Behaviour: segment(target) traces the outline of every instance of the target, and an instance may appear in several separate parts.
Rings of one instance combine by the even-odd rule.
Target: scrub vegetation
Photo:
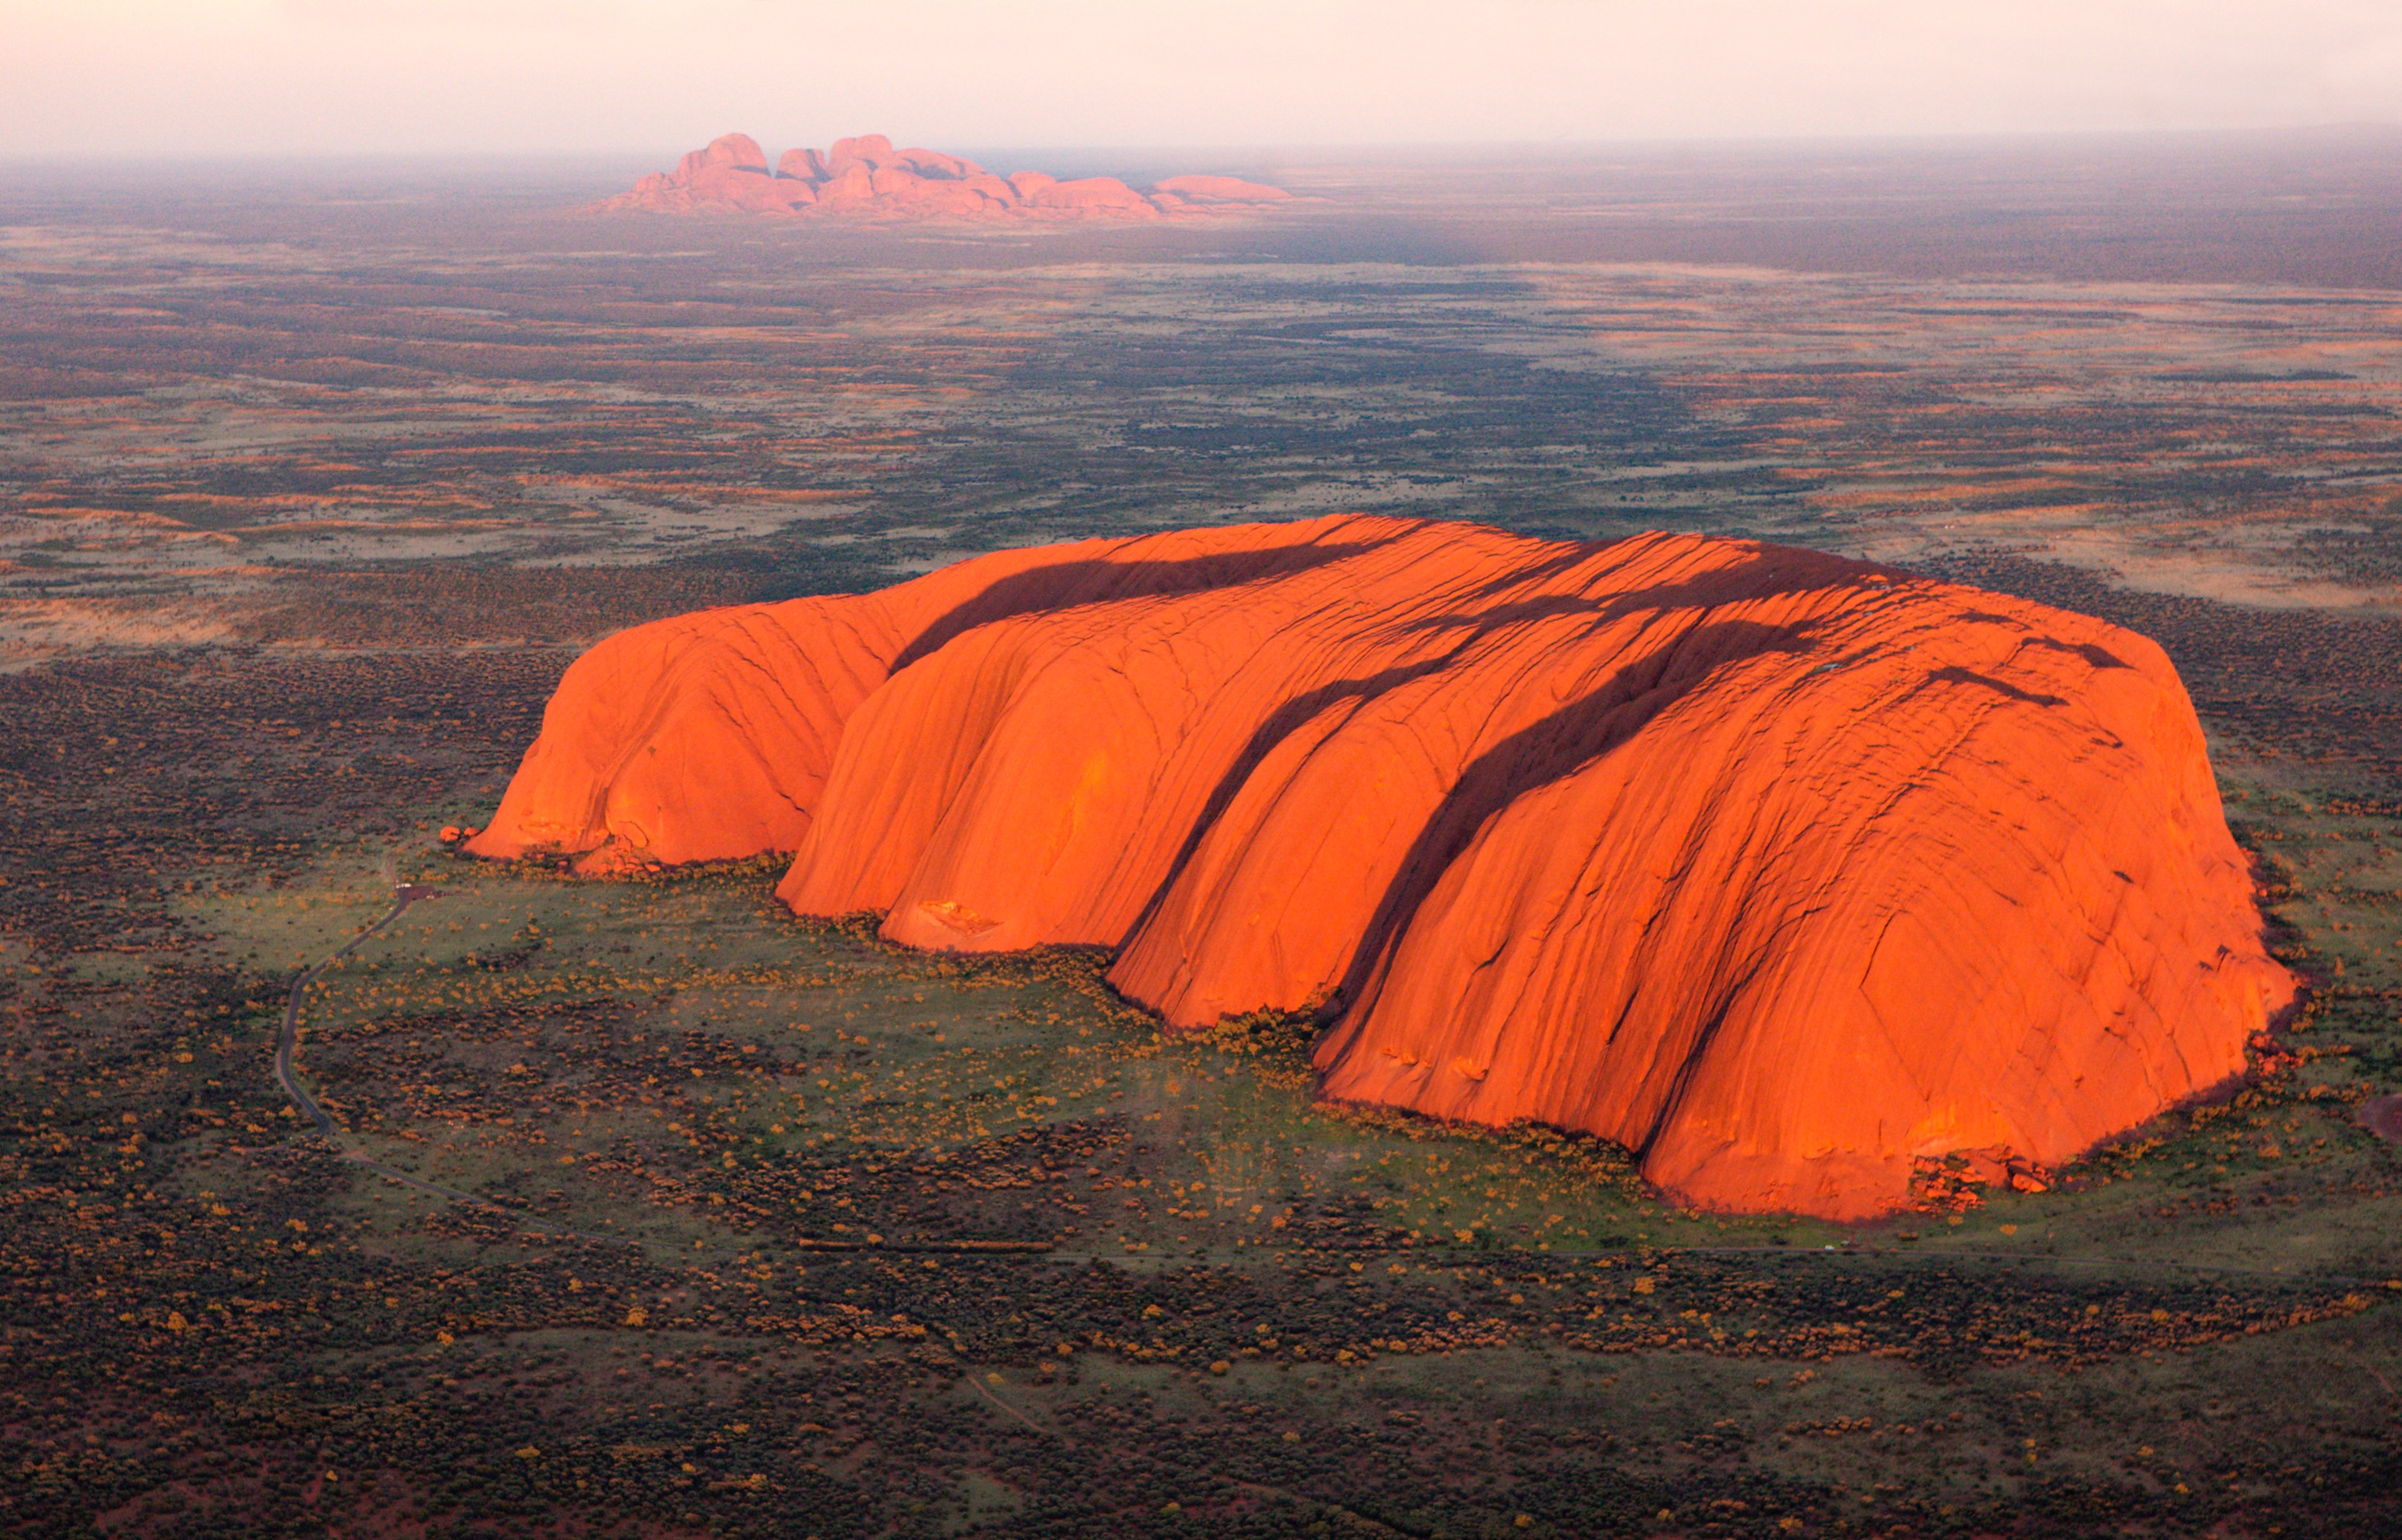
[[[1724,217],[1749,194],[1670,177],[1578,196],[1346,223],[1341,198],[1262,233],[973,244],[844,236],[798,254],[752,231],[594,226],[449,190],[437,252],[421,203],[193,197],[166,213],[15,173],[0,295],[0,1533],[35,1536],[822,1535],[2355,1535],[2394,1530],[2402,1460],[2402,1148],[2367,1126],[2402,1084],[2402,631],[2395,611],[2391,303],[2367,276],[2262,268],[2373,245],[2242,195],[2108,248],[2049,224],[2043,277],[1923,186],[1875,188],[1889,220]],[[1684,528],[1826,545],[2100,614],[2160,639],[2194,695],[2281,954],[2311,987],[2236,1085],[2053,1172],[1930,1166],[1911,1211],[1865,1227],[1691,1212],[1640,1185],[1626,1151],[1539,1128],[1466,1129],[1317,1101],[1304,1021],[1260,1018],[1179,1038],[1110,994],[1088,950],[965,961],[887,948],[865,918],[805,924],[775,906],[766,863],[587,880],[448,855],[435,832],[486,819],[575,648],[612,628],[697,606],[866,586],[1002,543],[1347,508],[1445,514],[1558,536]],[[328,1140],[292,1112],[270,1065],[291,980],[388,913],[397,882],[439,887],[307,992],[297,1067],[340,1124]],[[474,1201],[393,1182],[362,1155]]]

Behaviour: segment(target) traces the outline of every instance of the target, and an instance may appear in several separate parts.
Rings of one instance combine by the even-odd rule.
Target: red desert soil
[[[1097,177],[1063,181],[1035,171],[998,176],[965,159],[920,147],[895,149],[884,135],[840,139],[830,151],[787,150],[772,170],[757,141],[736,132],[685,156],[674,172],[645,176],[628,192],[605,201],[600,208],[684,213],[730,212],[911,218],[958,216],[1060,220],[1094,218],[1135,219],[1250,211],[1288,199],[1282,189],[1222,175],[1173,176],[1140,193],[1115,178]]]
[[[1590,544],[1539,542],[1474,526],[1350,516],[997,552],[877,593],[708,611],[621,632],[573,665],[476,854],[581,853],[583,870],[794,851],[779,895],[800,913],[882,912],[892,941],[982,953],[1067,942],[1119,947],[1112,982],[1181,1027],[1261,1009],[1326,1008],[1335,1024],[1316,1054],[1327,1095],[1495,1125],[1524,1118],[1608,1136],[1638,1151],[1648,1178],[1703,1206],[1864,1217],[1904,1203],[1914,1158],[1978,1148],[2049,1166],[2243,1070],[2245,1040],[2291,997],[2293,981],[2264,951],[2246,861],[2228,832],[2195,714],[2167,657],[2147,639],[2080,615],[1803,550],[1666,534]]]

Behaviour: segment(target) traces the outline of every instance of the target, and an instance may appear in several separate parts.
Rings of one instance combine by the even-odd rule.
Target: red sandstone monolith
[[[702,612],[612,637],[571,668],[478,855],[568,850],[590,867],[793,851],[780,895],[803,913],[881,912],[893,941],[973,952],[1079,942],[1118,948],[1111,982],[1180,1027],[1252,1011],[1323,1008],[1333,1024],[1316,1052],[1327,1094],[1493,1125],[1525,1119],[1603,1134],[1638,1151],[1645,1176],[1694,1203],[1863,1217],[1906,1201],[1913,1159],[1968,1149],[2046,1168],[2243,1069],[2245,1039],[2291,997],[2292,981],[2264,952],[2244,859],[2227,832],[2193,711],[2167,658],[2147,639],[2086,617],[1810,552],[1683,535],[1564,545],[1456,524],[1346,516],[996,553],[875,594]]]

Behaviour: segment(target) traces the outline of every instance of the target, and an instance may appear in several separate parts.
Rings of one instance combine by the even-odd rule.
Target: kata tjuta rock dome
[[[854,217],[870,219],[994,218],[1046,221],[1144,220],[1257,211],[1290,199],[1281,188],[1221,175],[1173,175],[1141,192],[1112,177],[1059,178],[1033,170],[999,176],[962,158],[918,147],[895,148],[886,136],[875,134],[841,139],[827,150],[788,149],[771,168],[761,145],[747,134],[732,133],[683,157],[675,171],[642,177],[632,189],[600,204],[601,210],[681,213],[740,213]]]
[[[2156,645],[2097,620],[1811,552],[1684,535],[1560,544],[1456,524],[1338,516],[997,553],[873,594],[715,610],[634,628],[600,643],[569,669],[477,854],[578,851],[584,869],[794,851],[779,894],[800,913],[882,912],[893,941],[974,952],[1076,942],[1118,947],[1112,983],[1181,1027],[1251,1010],[1324,1007],[1333,1024],[1316,1052],[1327,1095],[1492,1124],[1528,1119],[1622,1140],[1654,1183],[1701,1205],[1863,1217],[1904,1203],[1914,1157],[1999,1148],[2049,1165],[2241,1071],[2246,1038],[2292,996],[2290,977],[2264,954],[2245,860],[2228,832],[2191,705]]]

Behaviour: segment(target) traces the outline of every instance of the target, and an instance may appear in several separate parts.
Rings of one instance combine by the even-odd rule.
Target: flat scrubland
[[[1694,181],[1691,209],[1641,184],[1595,194],[1586,242],[1617,260],[1564,260],[1554,248],[1580,223],[1560,205],[1387,200],[1364,173],[1288,217],[1179,232],[1016,236],[768,231],[741,221],[572,218],[573,187],[536,212],[446,189],[380,205],[227,199],[172,208],[16,186],[25,220],[0,232],[0,667],[101,650],[231,645],[379,647],[579,641],[681,608],[872,585],[1000,545],[1357,509],[1484,520],[1531,532],[1598,538],[1659,528],[1754,535],[1909,564],[2002,553],[2089,571],[2148,591],[2338,613],[2402,615],[2402,515],[2393,392],[2402,381],[2402,311],[2384,265],[2402,237],[2382,169],[2366,182],[2111,231],[2106,187],[2089,214],[2009,211],[2038,268],[1938,238],[1989,228],[1926,190],[1885,189],[1877,212],[1779,197],[1713,226],[1742,190]],[[1785,232],[1801,260],[1819,226],[1890,237],[1837,269],[1786,271],[1760,243]],[[2263,216],[2286,227],[2284,244],[2224,251],[2225,231]],[[2033,203],[2079,207],[2059,186],[2036,183]],[[1647,220],[1685,236],[1626,247]],[[2354,270],[2326,260],[2352,230]]]
[[[864,925],[798,921],[774,905],[766,863],[599,883],[442,855],[414,826],[209,869],[168,887],[173,944],[131,954],[54,948],[12,971],[9,1188],[11,1521],[30,1533],[255,1531],[415,1533],[675,1531],[780,1533],[1149,1531],[1494,1533],[2089,1533],[2130,1529],[2353,1533],[2382,1506],[2394,1437],[2395,1161],[2352,1116],[2395,1072],[2396,811],[2253,786],[2237,804],[2320,994],[2238,1096],[2163,1119],[2028,1194],[1953,1187],[1889,1223],[1856,1228],[1682,1212],[1633,1181],[1622,1151],[1535,1129],[1473,1131],[1314,1103],[1298,1024],[1262,1020],[1174,1039],[1108,994],[1090,952],[965,961],[889,949]],[[335,1142],[306,1135],[266,1072],[286,979],[384,914],[395,877],[441,887],[308,992],[299,1069],[343,1125]],[[344,1160],[357,1152],[487,1202],[444,1203]],[[429,824],[476,805],[457,794],[419,804]]]
[[[795,252],[737,228],[624,227],[469,206],[437,250],[400,213],[231,202],[154,219],[59,202],[0,255],[0,1532],[31,1535],[965,1534],[2362,1535],[2402,1522],[2402,1162],[2359,1112],[2402,1086],[2402,674],[2392,290],[2268,268],[2016,275],[1996,264],[1779,274],[1674,242],[1566,261],[1556,220],[1505,186],[1492,204],[1212,233],[1210,250],[858,241]],[[434,831],[485,818],[575,648],[615,626],[700,605],[863,586],[1014,542],[1356,506],[1593,536],[1665,526],[1846,549],[2106,616],[2160,639],[2192,690],[2281,950],[2311,990],[2223,1099],[2174,1111],[2022,1192],[1930,1172],[1912,1210],[1867,1227],[1688,1212],[1634,1180],[1626,1151],[1544,1129],[1467,1130],[1315,1100],[1304,1022],[1259,1018],[1178,1038],[1109,993],[1092,950],[965,961],[890,949],[864,917],[804,923],[773,904],[771,862],[595,881],[448,855]],[[439,887],[306,994],[297,1066],[341,1128],[321,1139],[283,1102],[269,1060],[291,979],[385,914],[397,881]],[[387,1180],[362,1155],[476,1202]]]

